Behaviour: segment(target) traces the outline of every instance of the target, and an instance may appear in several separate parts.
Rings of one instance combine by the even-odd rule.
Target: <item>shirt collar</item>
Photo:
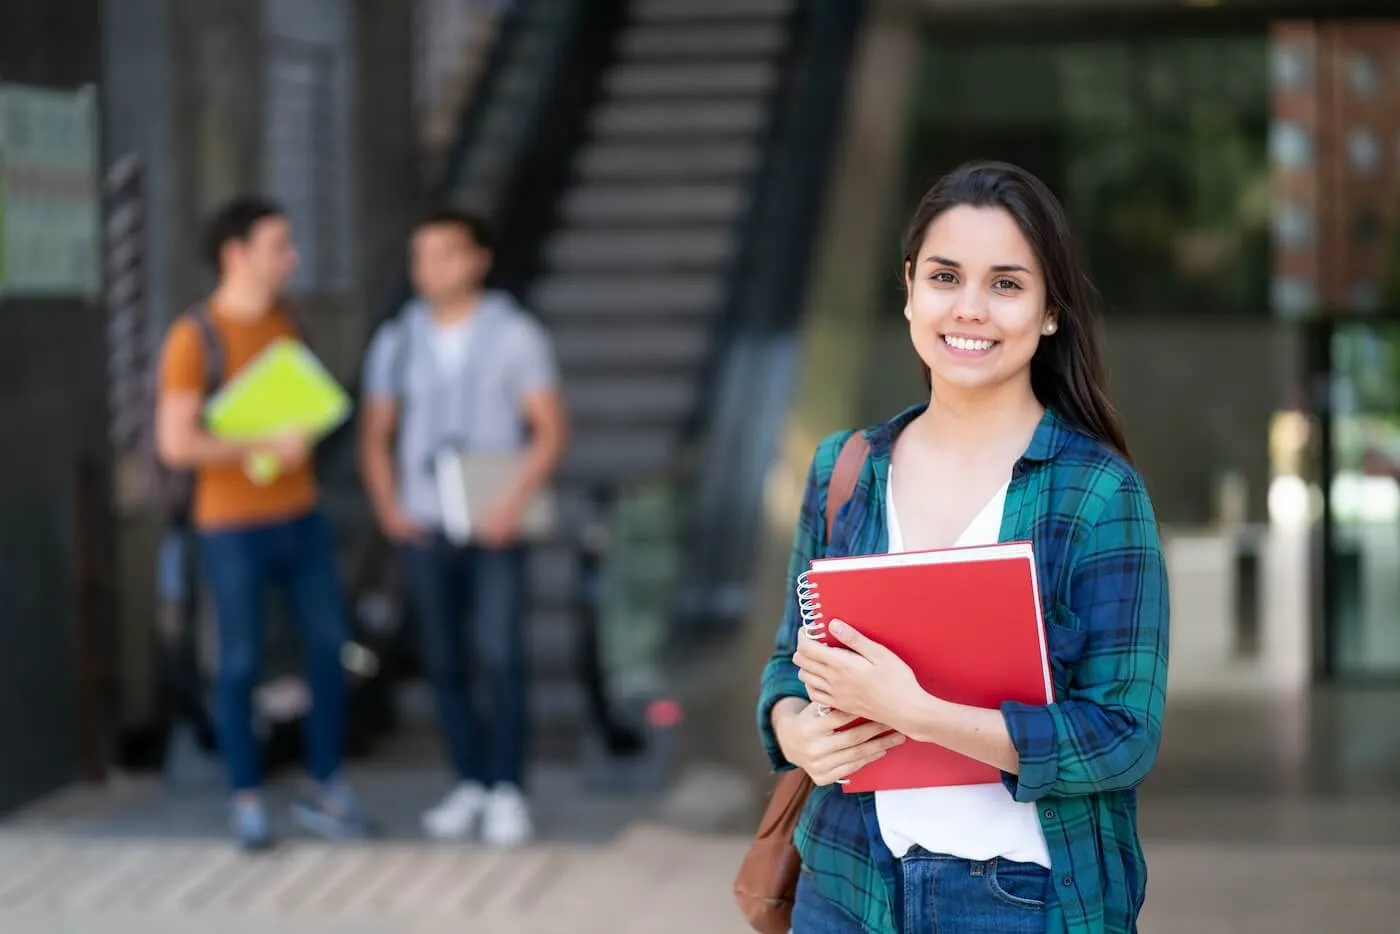
[[[1022,459],[1027,461],[1044,462],[1052,460],[1069,444],[1072,430],[1053,409],[1047,408],[1035,430]],[[922,402],[905,409],[887,421],[866,430],[866,436],[870,446],[872,457],[885,462],[890,458],[895,440],[910,423],[927,409],[928,403]]]

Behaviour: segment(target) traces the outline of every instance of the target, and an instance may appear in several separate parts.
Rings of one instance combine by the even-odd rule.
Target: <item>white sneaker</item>
[[[474,782],[465,782],[460,784],[437,805],[422,815],[422,826],[429,837],[440,840],[460,840],[469,836],[487,804],[488,795],[484,786]]]
[[[526,842],[531,838],[533,830],[527,802],[520,789],[511,784],[500,784],[495,786],[487,797],[483,819],[482,838],[487,844],[504,847],[517,846]]]

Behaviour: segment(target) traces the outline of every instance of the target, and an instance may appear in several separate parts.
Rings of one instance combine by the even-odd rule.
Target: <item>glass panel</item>
[[[1063,200],[1110,312],[1208,313],[1226,311],[1268,314],[1271,270],[1271,211],[1269,42],[1262,31],[1240,36],[1020,40],[1007,42],[930,42],[924,58],[920,97],[910,139],[910,203],[937,177],[968,158],[996,158],[1018,163],[1040,176]]]
[[[1333,583],[1329,620],[1334,629],[1334,663],[1338,675],[1400,674],[1400,356],[1400,324],[1347,326],[1336,329],[1332,344],[1333,455],[1335,470],[1330,488],[1335,544],[1329,560]]]

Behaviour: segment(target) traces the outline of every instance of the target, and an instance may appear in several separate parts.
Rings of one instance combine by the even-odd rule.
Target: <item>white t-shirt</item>
[[[917,845],[932,853],[948,855],[975,861],[986,861],[997,857],[1050,867],[1050,856],[1035,804],[1016,802],[1005,786],[999,783],[875,792],[875,806],[882,838],[897,859]],[[1002,485],[955,543],[958,547],[998,543],[1008,485]],[[892,473],[887,479],[886,511],[890,554],[906,550],[894,507]]]
[[[443,373],[454,374],[460,370],[464,363],[473,332],[476,316],[472,315],[448,324],[432,323],[430,332],[432,350],[435,360]]]

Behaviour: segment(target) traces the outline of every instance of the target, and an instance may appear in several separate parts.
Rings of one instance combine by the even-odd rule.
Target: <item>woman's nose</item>
[[[960,295],[954,310],[956,319],[971,322],[981,322],[987,319],[987,304],[984,296],[973,290],[965,290]]]

